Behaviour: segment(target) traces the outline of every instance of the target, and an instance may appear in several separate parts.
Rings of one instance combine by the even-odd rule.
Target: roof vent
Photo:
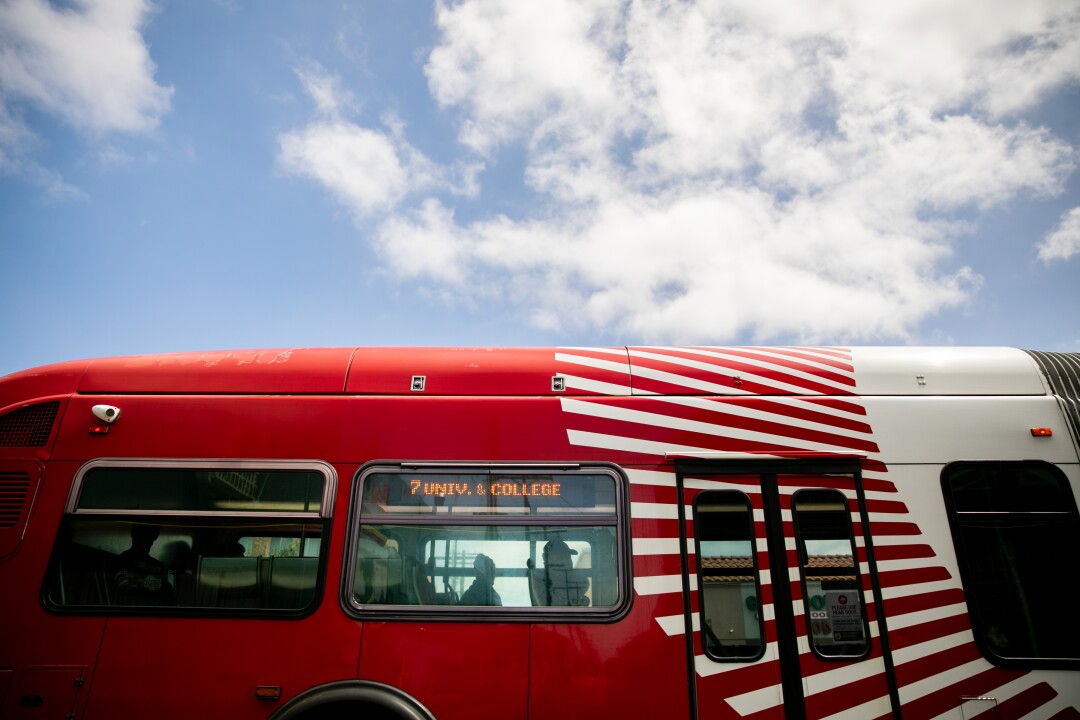
[[[1046,378],[1053,393],[1057,396],[1072,429],[1074,439],[1080,444],[1080,353],[1026,351],[1035,359]]]
[[[46,445],[60,405],[59,401],[52,401],[19,408],[0,417],[0,447],[41,447]]]

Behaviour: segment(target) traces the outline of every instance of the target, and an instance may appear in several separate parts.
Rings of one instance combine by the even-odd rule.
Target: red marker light
[[[1040,428],[1031,428],[1030,432],[1033,437],[1051,437],[1053,433],[1052,429],[1047,427]]]
[[[257,686],[255,690],[255,697],[260,700],[268,700],[275,701],[280,699],[281,695],[281,686]]]

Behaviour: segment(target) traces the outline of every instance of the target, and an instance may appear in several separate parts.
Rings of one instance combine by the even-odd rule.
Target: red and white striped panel
[[[1003,671],[984,660],[975,646],[959,579],[937,556],[931,544],[940,532],[927,536],[905,501],[931,490],[924,485],[897,487],[884,463],[874,456],[879,450],[857,391],[850,351],[833,348],[628,348],[629,368],[619,350],[581,350],[566,348],[556,356],[562,370],[575,369],[567,382],[596,392],[597,398],[563,398],[562,403],[570,445],[610,451],[626,466],[630,482],[635,594],[657,597],[655,624],[669,638],[684,634],[674,473],[633,469],[633,465],[654,466],[664,462],[665,455],[696,452],[773,454],[806,453],[867,453],[863,479],[897,679],[905,717],[956,717],[963,697],[996,697],[998,717],[1080,717],[1053,688],[1028,672]],[[774,616],[766,561],[762,578],[768,649],[765,660],[751,664],[706,662],[696,641],[698,678],[720,673],[736,689],[724,698],[737,717],[767,717],[780,699],[776,663]],[[889,713],[885,697],[866,698],[851,690],[867,675],[881,670],[880,654],[862,663],[842,663],[807,680],[808,704],[819,693],[829,698],[826,717],[855,719]],[[600,384],[589,379],[590,367],[603,368],[607,380],[618,367],[625,367],[626,384]],[[854,514],[861,571],[868,572],[858,516]],[[724,485],[711,479],[689,480],[688,492]],[[809,652],[804,621],[798,623],[800,652]],[[869,619],[878,617],[868,586],[865,591]],[[696,575],[690,577],[692,608],[697,608]],[[968,701],[964,716],[984,710],[974,701]],[[763,541],[759,548],[759,560],[766,556]]]

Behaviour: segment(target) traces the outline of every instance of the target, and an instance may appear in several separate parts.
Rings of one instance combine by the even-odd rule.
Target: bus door
[[[682,522],[684,606],[692,706],[700,720],[719,718],[866,718],[899,717],[899,703],[886,637],[878,618],[881,599],[876,579],[858,459],[755,461],[754,465],[695,461],[680,464],[677,478],[686,522]]]

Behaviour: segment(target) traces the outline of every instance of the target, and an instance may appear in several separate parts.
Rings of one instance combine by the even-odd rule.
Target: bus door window
[[[825,658],[850,659],[864,656],[870,648],[861,584],[848,500],[840,491],[816,490],[798,490],[792,498],[792,514],[794,519],[801,575],[803,584],[810,643],[814,652]]]
[[[700,492],[695,499],[694,513],[697,555],[702,645],[707,655],[714,660],[723,661],[757,659],[764,651],[763,617],[760,608],[760,583],[756,560],[752,507],[749,499],[744,493],[734,490]]]

